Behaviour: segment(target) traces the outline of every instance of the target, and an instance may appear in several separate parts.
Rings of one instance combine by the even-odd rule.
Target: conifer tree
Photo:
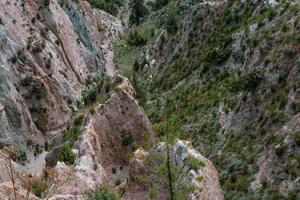
[[[130,12],[129,21],[130,25],[134,25],[134,24],[138,25],[140,24],[142,19],[148,14],[148,10],[146,6],[144,4],[144,0],[130,0],[129,5],[131,13]]]

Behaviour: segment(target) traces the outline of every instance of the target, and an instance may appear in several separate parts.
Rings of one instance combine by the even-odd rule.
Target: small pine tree
[[[168,16],[166,20],[165,26],[166,30],[170,33],[176,33],[178,29],[177,19],[176,19],[175,15],[171,14],[169,15]]]
[[[135,30],[136,31],[131,32],[128,37],[127,43],[131,46],[142,46],[146,44],[147,43],[147,39],[145,38]]]
[[[144,3],[144,0],[130,0],[129,5],[131,13],[130,12],[129,21],[130,25],[134,25],[134,24],[138,25],[140,24],[142,19],[147,15],[148,15],[149,12],[147,8]]]
[[[140,67],[140,65],[137,59],[136,59],[134,64],[133,65],[134,72],[135,70],[136,72],[139,71]]]
[[[170,33],[176,33],[178,29],[178,18],[177,9],[174,5],[172,6],[168,9],[168,13],[166,18],[165,21],[165,29]]]

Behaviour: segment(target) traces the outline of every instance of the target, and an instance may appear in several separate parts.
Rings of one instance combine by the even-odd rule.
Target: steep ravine
[[[122,67],[140,94],[138,98],[156,129],[163,133],[165,129],[177,132],[180,137],[191,141],[194,147],[213,162],[220,174],[220,181],[225,199],[298,199],[300,194],[299,168],[300,92],[299,32],[300,24],[300,6],[298,0],[246,1],[239,0],[217,1],[200,1],[176,0],[155,10],[138,26],[133,28],[130,34],[125,35],[116,47],[118,65]],[[133,39],[132,35],[140,37],[142,42],[126,45]]]

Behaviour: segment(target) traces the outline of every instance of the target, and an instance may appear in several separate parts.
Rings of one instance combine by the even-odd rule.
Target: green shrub
[[[41,100],[43,98],[47,96],[47,93],[42,84],[43,83],[35,82],[36,83],[32,84],[32,92],[34,93],[37,100]]]
[[[4,23],[1,17],[0,20],[0,26],[3,25],[4,25]]]
[[[45,141],[44,146],[45,151],[49,151],[51,146],[48,142],[49,141]]]
[[[149,188],[148,194],[151,199],[154,199],[158,197],[159,193],[156,187],[154,186],[153,186]]]
[[[147,5],[151,6],[153,8],[151,9],[155,11],[160,9],[166,5],[171,1],[169,0],[154,0],[156,1],[149,3],[151,2],[147,2]]]
[[[132,136],[131,135],[127,135],[123,137],[122,140],[122,144],[125,146],[131,145],[132,144],[134,140]]]
[[[123,182],[119,179],[118,178],[115,182],[115,185],[118,186]]]
[[[139,34],[137,30],[136,30],[132,32],[130,32],[128,37],[127,42],[130,46],[136,46],[134,47],[143,46],[147,43],[147,39],[145,38],[140,34]]]
[[[251,178],[248,176],[238,176],[236,182],[236,186],[238,190],[243,191],[247,191],[248,187],[250,186]]]
[[[130,14],[129,17],[129,24],[131,25],[135,25],[133,24],[139,25],[144,17],[148,15],[149,14],[149,10],[148,9],[144,4],[144,0],[130,0],[129,3]]]
[[[63,141],[68,142],[70,142],[72,144],[76,141],[77,141],[81,133],[81,127],[73,127],[63,135]]]
[[[50,58],[49,58],[45,60],[45,66],[48,70],[49,69],[51,68],[51,64],[52,62]]]
[[[73,154],[72,149],[69,144],[64,144],[61,149],[59,155],[59,161],[63,162],[67,165],[73,165],[75,161],[76,157],[74,153]]]
[[[85,102],[85,104],[91,103],[95,101],[96,101],[97,95],[97,91],[94,89],[90,89],[92,90],[84,91],[83,97],[83,101]]]
[[[33,194],[38,197],[41,198],[46,189],[47,186],[45,181],[39,178],[36,178],[36,177],[32,180],[31,184],[31,188],[30,189]]]
[[[165,28],[168,32],[172,33],[176,33],[178,29],[178,25],[176,17],[173,15],[169,15],[166,20],[165,24]]]
[[[137,59],[136,59],[133,65],[134,72],[135,70],[136,72],[139,71],[140,67],[140,65]]]
[[[165,29],[170,33],[176,33],[178,29],[178,22],[177,11],[175,7],[171,7],[169,11],[168,10],[168,14],[165,21]]]
[[[82,114],[79,115],[75,118],[73,122],[74,126],[81,126],[83,123],[84,119],[84,115]]]
[[[117,173],[117,169],[114,165],[114,168],[113,166],[111,170],[113,174],[116,174]]]
[[[15,55],[11,58],[11,62],[14,64],[16,64],[16,63],[18,60],[17,55]]]
[[[34,147],[34,155],[35,157],[43,152],[43,150],[39,144],[36,144]]]
[[[297,145],[300,145],[300,131],[293,133],[292,137],[293,137],[294,140]]]
[[[299,113],[300,111],[300,103],[294,102],[292,103],[291,103],[290,107],[294,113]]]
[[[205,166],[205,163],[202,161],[195,158],[191,156],[190,156],[186,158],[187,160],[188,166],[189,164],[190,169],[197,170]]]
[[[27,160],[27,156],[26,152],[20,151],[18,151],[15,155],[13,159],[15,161],[22,162],[20,163],[25,163]]]
[[[44,7],[45,5],[46,7],[50,5],[50,0],[43,0]]]
[[[92,6],[92,7],[103,10],[113,15],[117,15],[118,13],[119,7],[123,5],[124,1],[125,0],[89,0],[89,1]]]
[[[208,64],[221,64],[226,60],[228,59],[231,53],[232,52],[228,49],[223,49],[215,48],[211,50],[207,53],[206,59],[205,57],[205,62]]]
[[[240,91],[241,90],[250,91],[254,91],[263,79],[263,77],[261,73],[259,72],[252,72],[248,74],[240,77],[240,78],[236,80],[232,80],[232,81],[229,88],[232,92]]]
[[[107,187],[103,186],[101,186],[96,189],[90,194],[88,196],[87,200],[117,200],[119,199],[118,195],[110,191]]]
[[[24,86],[30,86],[33,80],[32,76],[27,75],[21,82],[21,85]]]

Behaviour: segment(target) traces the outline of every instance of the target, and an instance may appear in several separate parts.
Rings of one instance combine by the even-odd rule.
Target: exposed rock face
[[[219,183],[218,172],[210,161],[201,155],[199,152],[192,148],[190,143],[186,141],[177,140],[174,145],[170,147],[170,158],[172,163],[177,167],[182,169],[182,174],[178,180],[174,181],[174,188],[176,194],[176,187],[180,187],[177,185],[188,185],[192,184],[196,188],[196,192],[192,193],[188,196],[188,199],[195,200],[222,200],[223,196],[221,188]],[[124,197],[125,200],[130,199],[136,200],[141,199],[149,199],[149,189],[152,185],[151,179],[147,182],[143,182],[137,181],[137,177],[141,176],[151,177],[154,172],[154,166],[148,166],[145,161],[145,158],[153,156],[158,152],[166,151],[166,145],[163,142],[148,153],[139,148],[135,153],[135,158],[131,160],[129,170],[129,180],[126,193]],[[198,162],[204,163],[199,169],[191,169],[189,161],[194,158]],[[154,199],[169,199],[168,195],[168,191],[159,189],[159,195]],[[154,165],[159,166],[162,162],[161,160]],[[166,157],[162,158],[166,160]]]
[[[27,198],[27,194],[29,198],[27,199],[32,200],[39,200],[41,199],[35,196],[31,193],[28,193],[27,190],[24,189],[19,187],[18,186],[16,190],[13,189],[13,187],[12,183],[8,182],[5,182],[0,184],[0,199],[6,200],[15,199],[14,191],[16,191],[16,199],[21,199],[19,200],[25,199]]]
[[[7,167],[9,163],[8,162],[8,158],[7,154],[3,153],[5,152],[0,151],[0,168],[1,172],[0,177],[0,182],[3,183],[1,182],[6,182],[10,181],[9,172],[8,168]],[[13,166],[15,166],[14,163]],[[14,168],[13,169],[14,171]]]
[[[112,167],[117,165],[124,167],[124,173],[126,173],[126,169],[129,164],[129,152],[131,152],[131,146],[133,142],[138,145],[142,143],[144,139],[152,142],[154,134],[150,123],[142,108],[138,104],[134,98],[135,92],[127,79],[118,75],[114,81],[117,86],[114,92],[105,104],[98,106],[93,114],[89,114],[85,129],[76,145],[74,151],[78,155],[73,168],[59,162],[56,164],[59,151],[59,147],[52,150],[46,157],[46,164],[51,167],[55,166],[55,170],[59,173],[58,178],[62,180],[66,179],[67,174],[71,175],[65,183],[59,189],[56,193],[59,194],[50,199],[80,199],[82,194],[89,191],[99,185],[106,184],[114,185],[114,181],[111,173]],[[1,163],[0,167],[6,167],[8,164],[7,156],[3,155],[3,159],[1,158]],[[1,177],[1,181],[11,181],[5,172]],[[129,143],[124,143],[124,138],[130,138]],[[8,194],[2,192],[3,197],[8,197]],[[24,195],[24,190],[20,190],[20,195]],[[1,188],[7,188],[6,182]]]
[[[201,192],[198,192],[191,195],[191,199],[196,200],[222,200],[223,196],[221,188],[219,182],[219,176],[217,171],[212,163],[207,159],[199,153],[199,152],[192,148],[190,142],[178,140],[177,141],[171,150],[171,154],[172,156],[173,162],[182,167],[186,166],[188,165],[187,160],[191,157],[203,162],[204,166],[197,170],[189,169],[187,172],[187,176],[185,176],[183,181],[187,183],[193,183],[199,188]],[[200,182],[199,177],[203,177]]]
[[[111,55],[107,56],[108,47],[106,41],[110,41],[121,33],[121,23],[115,18],[101,11],[94,10],[86,1],[80,1],[76,3],[72,1],[63,1],[51,0],[48,6],[41,1],[27,1],[21,2],[14,0],[9,2],[1,0],[0,5],[1,10],[0,17],[4,25],[0,25],[0,99],[0,144],[17,144],[18,148],[25,151],[27,141],[43,144],[44,137],[57,134],[70,118],[72,110],[76,109],[76,101],[81,98],[81,93],[85,86],[86,79],[90,77],[98,77],[104,72],[107,61],[111,62]]]
[[[111,176],[112,167],[116,166],[120,166],[124,167],[124,174],[129,161],[128,153],[131,151],[131,144],[134,142],[137,144],[141,144],[146,136],[149,141],[153,140],[154,133],[150,123],[142,108],[138,104],[134,97],[135,92],[127,79],[119,76],[114,79],[117,85],[116,90],[105,104],[100,105],[96,108],[94,113],[89,115],[87,125],[85,126],[85,130],[77,143],[78,155],[74,166],[75,175],[70,182],[61,188],[59,192],[61,194],[82,194],[82,193],[90,190],[100,184],[110,184],[114,185],[114,181]],[[68,167],[59,162],[57,169],[63,171]],[[132,143],[123,143],[128,138]]]
[[[144,139],[152,140],[154,134],[152,130],[150,122],[142,109],[134,98],[134,90],[126,78],[117,77],[121,83],[116,89],[116,91],[106,103],[96,108],[96,112],[91,120],[93,128],[98,136],[100,147],[96,150],[100,153],[96,155],[101,162],[106,166],[110,165],[114,162],[120,162],[118,164],[127,163],[128,159],[127,155],[130,150],[130,146],[132,143],[141,144]]]
[[[46,166],[49,167],[55,167],[59,159],[59,154],[61,150],[61,147],[59,146],[54,148],[48,153],[47,154],[45,158]]]

